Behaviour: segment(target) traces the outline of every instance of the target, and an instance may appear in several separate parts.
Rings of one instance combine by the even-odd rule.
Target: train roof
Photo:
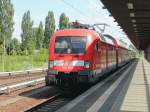
[[[70,29],[65,29],[56,31],[55,34],[57,36],[67,36],[65,35],[70,36],[74,35],[77,36],[82,36],[95,35],[99,35],[100,39],[101,40],[108,44],[113,45],[124,48],[129,50],[133,50],[133,46],[131,49],[131,46],[130,46],[125,42],[123,40],[119,40],[116,38],[115,38],[112,36],[108,34],[103,34],[99,33],[94,30],[88,29],[72,28]]]
[[[121,47],[126,49],[131,50],[131,46],[130,46],[125,42],[123,40],[119,40],[119,39],[113,37],[113,36],[106,34],[104,34],[104,36],[108,41],[107,37],[108,38],[112,39],[115,44],[117,47]],[[108,43],[108,42],[107,41],[107,43]],[[132,47],[132,49],[133,49],[133,48]]]
[[[74,35],[83,36],[87,36],[89,34],[93,35],[97,35],[97,34],[94,30],[86,29],[72,28],[74,29],[67,29],[59,30],[55,32],[55,35],[59,35],[63,36],[64,34],[64,36],[68,35],[69,36]]]
[[[121,47],[129,50],[136,50],[136,49],[133,45],[129,44],[128,44],[122,40],[120,40],[116,38],[113,37],[113,36],[106,34],[102,35],[100,35],[103,41],[104,41],[109,44],[114,45],[114,43],[117,47]]]
[[[132,44],[127,44],[129,43],[122,41],[124,40],[119,39],[121,40],[116,39],[116,40],[120,47],[125,48],[129,50],[135,50],[132,48],[134,47],[130,45]]]
[[[100,39],[101,40],[108,44],[113,45],[115,45],[115,42],[113,37],[108,37],[110,36],[101,34],[100,33],[95,31],[95,30],[86,29],[72,28],[73,29],[68,29],[60,30],[55,33],[55,35],[59,36],[59,35],[64,36],[68,35],[66,36],[71,36],[75,34],[76,35],[80,36],[84,36],[85,35],[86,36],[91,35],[95,35],[99,37]]]
[[[113,37],[113,36],[106,34],[104,34],[103,36],[102,31],[104,31],[106,25],[107,27],[107,24],[102,23],[104,24],[96,24],[92,25],[86,24],[82,24],[77,21],[74,22],[71,22],[72,29],[73,28],[85,29],[87,29],[85,30],[90,29],[91,32],[92,30],[97,33],[98,33],[98,34],[100,37],[100,39],[108,44],[114,45],[118,47],[123,47],[121,48],[130,49],[128,50],[133,49],[129,44],[120,39],[119,41],[118,39]],[[104,29],[103,30],[97,25],[104,25]],[[98,28],[98,30],[95,29]],[[94,27],[95,26],[97,27]]]
[[[104,34],[103,37],[106,43],[113,45],[118,46],[116,42],[116,39],[110,35],[106,34]]]
[[[113,45],[115,45],[114,38],[113,40],[110,36],[109,38],[109,35],[104,35],[101,37],[105,39],[102,39],[107,43]]]

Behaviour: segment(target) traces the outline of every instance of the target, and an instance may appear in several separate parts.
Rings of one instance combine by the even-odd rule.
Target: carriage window
[[[55,44],[55,53],[63,53],[61,54],[65,53],[63,54],[76,53],[83,53],[85,52],[86,44],[86,39],[85,37],[75,36],[59,36],[61,37],[56,37]]]

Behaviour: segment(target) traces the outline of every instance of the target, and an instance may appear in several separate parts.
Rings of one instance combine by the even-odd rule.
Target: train
[[[135,52],[133,49],[127,47],[122,45],[119,41],[112,36],[108,34],[102,34],[92,29],[90,29],[82,27],[83,28],[75,28],[60,30],[56,31],[52,36],[50,40],[49,46],[48,69],[47,74],[45,77],[45,81],[47,86],[53,85],[60,86],[68,85],[88,84],[92,84],[99,80],[99,78],[105,74],[106,74],[115,69],[122,66],[130,61],[134,58]]]

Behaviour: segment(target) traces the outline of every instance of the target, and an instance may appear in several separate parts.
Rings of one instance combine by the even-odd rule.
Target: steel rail
[[[13,91],[15,91],[19,89],[25,88],[25,87],[39,84],[44,82],[45,80],[45,78],[38,78],[40,79],[36,79],[29,81],[23,82],[16,84],[2,87],[0,87],[0,94],[5,93],[9,93]],[[2,84],[1,86],[3,86]]]
[[[25,110],[25,112],[40,112],[45,111],[52,112],[56,110],[67,103],[72,99],[70,98],[65,98],[60,94],[59,93],[51,97],[46,101],[42,103],[31,108]]]
[[[25,75],[29,75],[35,73],[46,73],[47,72],[47,68],[43,68],[45,69],[40,69],[28,70],[20,71],[6,72],[0,72],[0,77],[14,76]]]

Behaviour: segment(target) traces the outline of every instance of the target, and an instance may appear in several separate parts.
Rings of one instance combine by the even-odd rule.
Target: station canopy
[[[130,39],[136,47],[144,50],[147,48],[150,43],[150,0],[101,0],[104,5],[104,8],[108,9],[108,10],[114,18],[117,23],[118,21],[118,23],[126,33]]]

